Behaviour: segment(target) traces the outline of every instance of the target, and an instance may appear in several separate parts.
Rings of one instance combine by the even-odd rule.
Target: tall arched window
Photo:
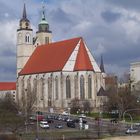
[[[85,76],[81,75],[80,80],[80,97],[81,99],[85,99],[85,87],[84,80],[85,82],[84,78],[84,77]]]
[[[71,98],[71,87],[70,76],[67,76],[66,79],[66,97],[67,99]]]
[[[78,77],[79,76],[75,75],[74,80],[74,94],[76,99],[78,97],[77,93],[78,89]]]
[[[57,101],[58,99],[58,77],[56,75],[55,80],[55,97]]]
[[[52,92],[52,81],[50,77],[48,79],[48,106],[51,106],[52,104],[52,100],[51,102],[52,98],[52,94],[51,96]]]
[[[33,82],[33,94],[35,101],[36,105],[37,103],[37,79],[34,79]]]
[[[30,34],[28,32],[25,37],[25,41],[26,43],[30,43]]]
[[[90,74],[88,77],[88,97],[89,99],[92,98],[92,79]]]
[[[44,100],[44,79],[42,77],[40,80],[40,87],[41,95],[41,99]]]

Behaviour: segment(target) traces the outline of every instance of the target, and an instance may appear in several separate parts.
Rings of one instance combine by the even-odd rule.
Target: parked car
[[[41,128],[49,128],[49,125],[47,121],[40,121],[40,124],[39,124]]]
[[[37,118],[39,122],[40,121],[44,120],[44,116],[42,115],[32,115],[28,118],[32,121],[37,121]]]
[[[125,133],[128,134],[134,134],[138,132],[138,130],[133,128],[128,128],[130,129],[127,129]]]
[[[68,123],[67,121],[67,126],[73,128],[75,128],[76,127],[74,122],[73,121],[69,121]]]
[[[63,114],[61,115],[68,116],[69,114],[69,113],[65,111],[61,113]]]
[[[63,127],[63,125],[59,124],[58,123],[55,127],[59,129],[62,129]]]
[[[86,115],[85,114],[81,114],[77,117],[82,118],[86,118]]]
[[[134,126],[140,126],[140,122],[138,122],[134,124],[136,125]]]
[[[114,118],[115,119],[111,119],[110,122],[113,123],[118,123],[118,119]]]
[[[45,120],[49,123],[54,123],[54,120],[52,119],[47,119]]]

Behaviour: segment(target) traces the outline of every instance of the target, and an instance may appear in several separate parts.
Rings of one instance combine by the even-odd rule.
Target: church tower
[[[36,46],[44,44],[48,44],[52,42],[52,33],[49,29],[49,25],[45,17],[45,7],[43,3],[42,10],[42,15],[40,23],[38,25],[38,31],[36,33],[36,37],[34,41],[35,42],[35,46],[38,45]]]
[[[17,77],[18,75],[18,74],[24,66],[31,55],[34,49],[33,44],[33,30],[31,28],[30,22],[27,17],[26,11],[26,7],[24,3],[23,12],[23,14],[21,19],[19,23],[19,28],[17,30]]]

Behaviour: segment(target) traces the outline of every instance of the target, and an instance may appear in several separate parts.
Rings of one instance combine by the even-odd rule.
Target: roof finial
[[[45,0],[42,0],[42,20],[45,20]]]
[[[102,73],[105,73],[104,67],[103,58],[101,54],[101,61],[100,68]]]

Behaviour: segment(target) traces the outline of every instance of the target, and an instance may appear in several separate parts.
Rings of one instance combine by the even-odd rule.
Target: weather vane
[[[44,11],[45,9],[45,0],[42,0],[42,7]]]

